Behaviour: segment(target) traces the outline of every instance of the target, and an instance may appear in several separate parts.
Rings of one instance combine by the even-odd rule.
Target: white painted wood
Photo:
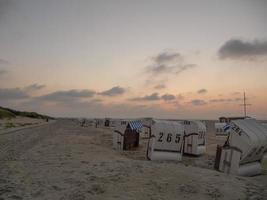
[[[183,145],[184,127],[183,125],[177,122],[172,121],[154,120],[153,121],[151,128],[151,134],[149,140],[147,155],[149,160],[174,160],[181,161],[183,152]]]
[[[235,120],[230,123],[231,127],[229,137],[227,142],[224,146],[222,150],[219,168],[219,170],[228,173],[240,175],[245,176],[250,176],[255,175],[260,173],[262,168],[261,163],[267,150],[267,129],[254,119],[245,119],[243,120]]]

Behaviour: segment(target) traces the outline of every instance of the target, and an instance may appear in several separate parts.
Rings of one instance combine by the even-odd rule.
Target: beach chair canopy
[[[141,130],[143,126],[141,122],[139,121],[131,121],[129,122],[127,127],[131,129],[132,130],[141,131]]]
[[[241,163],[245,163],[253,161],[260,160],[267,149],[267,129],[259,123],[254,119],[247,119],[243,120],[235,120],[231,122],[231,131],[229,139],[229,145],[239,149],[242,153],[241,159],[240,161]]]

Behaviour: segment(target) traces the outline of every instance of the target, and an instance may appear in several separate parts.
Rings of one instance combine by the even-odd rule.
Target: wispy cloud
[[[9,63],[10,62],[4,59],[0,59],[0,65],[8,65]],[[2,0],[0,0],[0,1],[1,1]],[[0,4],[0,6],[1,6],[1,5]]]
[[[176,74],[180,74],[180,73],[189,69],[191,69],[197,67],[197,65],[195,64],[184,64],[186,65],[182,65],[177,68]]]
[[[255,39],[256,40],[250,41],[245,41],[238,39],[230,39],[223,44],[218,51],[218,54],[219,58],[223,59],[227,59],[227,58],[231,59],[235,59],[252,60],[261,56],[266,56],[267,54],[267,41],[263,41]]]
[[[189,102],[189,103],[195,106],[202,106],[207,104],[208,103],[204,100],[198,99],[194,99]]]
[[[24,90],[28,92],[37,91],[42,89],[46,87],[46,86],[42,84],[38,84],[36,83],[25,87]]]
[[[30,94],[31,92],[39,90],[45,87],[45,85],[41,85],[36,83],[25,87],[19,88],[21,87],[11,88],[0,88],[0,100],[14,100],[27,99],[31,98]],[[0,71],[0,76],[1,74],[1,69]]]
[[[91,90],[78,90],[74,89],[72,90],[58,91],[54,92],[44,95],[40,96],[35,99],[37,99],[45,101],[61,102],[68,101],[74,101],[79,100],[82,98],[89,98],[93,97],[96,93],[95,91]]]
[[[161,96],[161,100],[162,99],[165,101],[171,101],[176,99],[176,97],[174,95],[170,94],[165,94]]]
[[[146,70],[147,72],[156,76],[164,74],[172,73],[179,74],[184,71],[188,69],[196,67],[196,65],[194,64],[186,64],[185,65],[183,56],[179,53],[175,52],[171,52],[165,51],[167,52],[163,52],[157,55],[151,59],[152,64],[146,67]]]
[[[241,92],[234,92],[232,93],[230,94],[232,95],[241,95]]]
[[[182,94],[179,94],[177,97],[177,99],[182,100],[185,98]]]
[[[211,103],[215,103],[230,102],[237,102],[242,100],[242,98],[221,98],[219,99],[211,99],[210,101]]]
[[[157,55],[158,56],[153,57],[153,59],[155,62],[160,64],[167,63],[175,61],[179,61],[183,59],[181,55],[179,54],[181,53],[171,52],[163,52]]]
[[[90,102],[93,103],[99,103],[103,102],[103,99],[97,99],[99,98],[95,99],[91,99]]]
[[[169,94],[160,95],[156,92],[149,95],[147,95],[140,97],[131,98],[128,100],[133,101],[156,101],[158,100],[171,101],[176,99],[175,95]]]
[[[7,60],[3,59],[0,58],[0,67],[2,67],[2,69],[0,69],[0,76],[2,76],[8,73],[8,70],[4,69],[3,67],[7,66],[8,64],[9,66],[9,62]],[[1,7],[1,0],[0,1],[0,7]],[[1,12],[1,8],[0,8],[0,12]]]
[[[40,84],[36,83],[31,85],[20,88],[0,88],[0,101],[5,102],[8,100],[19,100],[23,99],[29,103],[27,104],[33,104],[39,106],[45,103],[53,103],[65,105],[69,105],[77,103],[86,101],[87,102],[91,101],[94,103],[100,103],[104,100],[98,98],[92,99],[98,94],[111,97],[123,94],[127,90],[117,86],[103,92],[99,93],[93,90],[86,89],[80,90],[75,89],[67,90],[60,90],[38,96],[33,96],[34,92],[42,89],[47,86]]]
[[[0,100],[16,100],[29,98],[29,96],[25,90],[18,88],[0,88]]]
[[[159,84],[155,86],[154,85],[154,89],[158,89],[158,90],[166,88],[166,85],[164,84]]]
[[[147,95],[142,97],[137,97],[129,99],[129,100],[134,101],[153,101],[160,100],[160,97],[158,93],[152,93],[151,95]]]
[[[0,76],[4,75],[8,73],[8,71],[4,69],[0,69]]]
[[[114,87],[105,91],[99,93],[100,95],[109,96],[116,96],[124,94],[126,91],[126,89],[119,86],[115,86],[117,87]]]
[[[201,89],[196,92],[199,94],[204,94],[208,92],[206,89]]]

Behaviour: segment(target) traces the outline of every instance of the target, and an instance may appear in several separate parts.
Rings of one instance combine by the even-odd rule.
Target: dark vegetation
[[[17,116],[27,117],[41,119],[53,119],[55,118],[45,115],[39,114],[35,112],[31,112],[21,111],[14,110],[9,108],[5,108],[0,106],[0,119],[5,118],[13,118]]]

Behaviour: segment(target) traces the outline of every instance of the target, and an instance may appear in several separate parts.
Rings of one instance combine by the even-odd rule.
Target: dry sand
[[[184,157],[184,162],[164,162],[146,161],[145,156],[146,144],[147,140],[142,139],[140,148],[135,151],[120,152],[112,149],[112,132],[108,129],[82,127],[70,120],[58,120],[57,122],[30,129],[26,129],[8,134],[0,135],[0,199],[67,199],[72,200],[95,199],[121,199],[125,200],[132,199],[185,199],[189,200],[202,199],[267,199],[267,174],[248,178],[228,175],[212,170],[217,138],[212,134],[208,133],[208,153],[201,157]]]

